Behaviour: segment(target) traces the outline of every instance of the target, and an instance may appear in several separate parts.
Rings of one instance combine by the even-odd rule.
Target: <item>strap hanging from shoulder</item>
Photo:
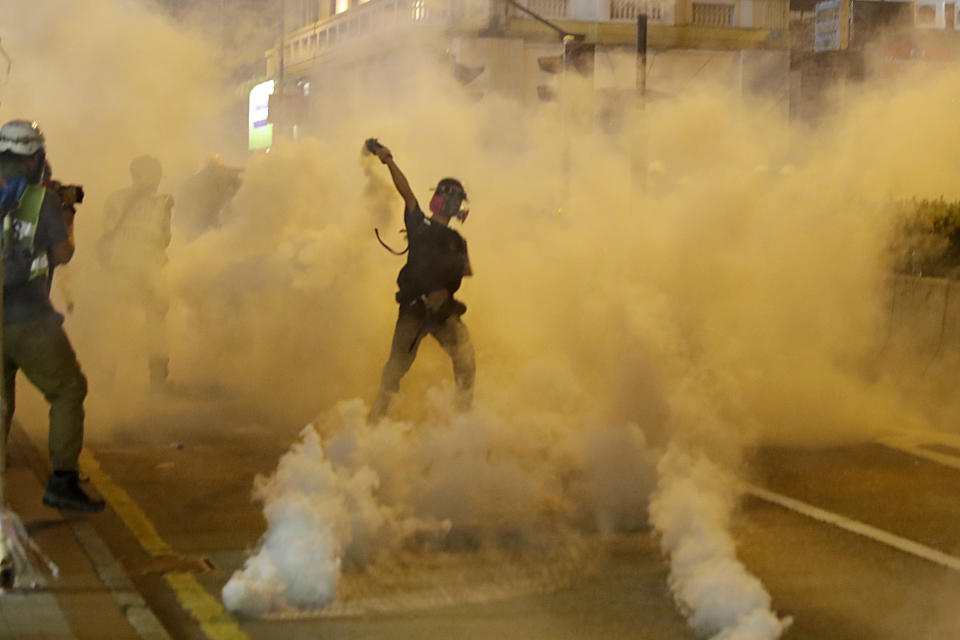
[[[397,251],[385,243],[382,239],[379,233],[379,229],[375,227],[375,233],[376,237],[382,246],[386,249],[391,253],[395,255],[399,256],[403,255],[409,251],[409,242],[407,247],[402,251]]]

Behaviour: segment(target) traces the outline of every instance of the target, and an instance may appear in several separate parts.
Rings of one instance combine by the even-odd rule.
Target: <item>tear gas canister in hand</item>
[[[384,164],[392,156],[388,148],[383,145],[375,138],[368,138],[364,144],[364,149],[371,154],[377,156]]]
[[[364,144],[365,149],[370,153],[377,156],[384,147],[376,138],[368,138]]]

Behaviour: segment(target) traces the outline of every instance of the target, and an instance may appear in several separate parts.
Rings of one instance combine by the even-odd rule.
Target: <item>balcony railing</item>
[[[609,0],[608,7],[601,7],[598,13],[582,13],[573,8],[567,0],[517,0],[520,4],[544,18],[556,20],[574,20],[608,22],[635,22],[639,15],[646,13],[650,23],[673,24],[673,16],[674,0]],[[530,18],[529,14],[511,7],[511,17]]]
[[[656,0],[645,1],[641,0],[611,0],[611,21],[618,22],[625,21],[634,22],[640,14],[646,13],[650,22],[657,23],[664,23],[665,19],[669,14],[668,9],[672,9],[674,2],[663,2]]]
[[[284,64],[298,64],[323,55],[350,42],[405,27],[430,26],[441,28],[454,27],[463,20],[469,0],[370,0],[334,16],[306,26],[287,35],[284,40]],[[523,5],[546,19],[609,22],[635,22],[639,14],[646,13],[650,23],[674,25],[675,0],[608,0],[610,4],[601,6],[597,12],[588,15],[578,12],[570,0],[517,0]],[[526,19],[531,16],[511,6],[508,11],[512,18]],[[277,54],[275,49],[270,55],[275,61]]]
[[[454,24],[462,15],[464,4],[461,0],[370,0],[339,14],[302,28],[287,35],[284,40],[284,63],[295,64],[315,58],[351,41],[406,26],[448,26]]]
[[[567,0],[527,0],[519,2],[535,13],[545,18],[561,19],[568,16],[568,5]],[[518,15],[525,16],[522,12],[518,12]]]

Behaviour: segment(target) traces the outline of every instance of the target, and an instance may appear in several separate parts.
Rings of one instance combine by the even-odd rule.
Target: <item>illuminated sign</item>
[[[256,85],[251,90],[249,96],[249,150],[259,150],[268,148],[272,145],[273,133],[273,124],[268,121],[270,96],[274,94],[275,80],[269,80]]]

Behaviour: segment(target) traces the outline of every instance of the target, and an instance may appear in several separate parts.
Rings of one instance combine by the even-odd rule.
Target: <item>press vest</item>
[[[23,264],[16,265],[21,273],[26,271],[27,262],[29,264],[29,274],[26,280],[30,281],[41,277],[47,278],[49,274],[49,260],[47,254],[36,255],[35,244],[41,209],[47,192],[43,186],[31,185],[26,187],[17,207],[4,218],[3,227],[4,262],[12,261]],[[5,275],[5,285],[8,279]]]
[[[122,212],[114,228],[109,231],[113,266],[125,265],[133,268],[166,260],[166,249],[169,239],[171,198],[163,195],[136,195],[128,189],[111,197],[114,206]]]

